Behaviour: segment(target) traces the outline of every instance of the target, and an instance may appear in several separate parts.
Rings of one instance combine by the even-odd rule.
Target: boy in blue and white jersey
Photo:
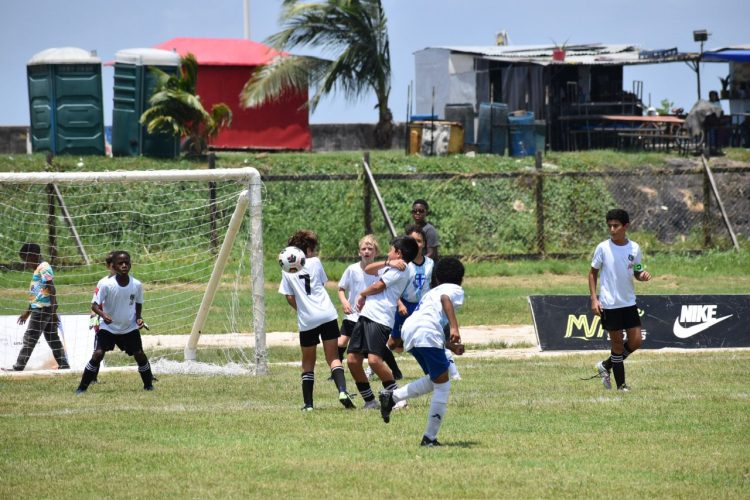
[[[435,265],[434,274],[438,285],[423,297],[414,313],[405,320],[402,330],[402,335],[405,349],[414,356],[424,371],[425,376],[398,389],[391,391],[385,390],[380,393],[381,414],[384,421],[389,423],[391,411],[398,402],[433,392],[426,429],[421,442],[421,446],[440,446],[437,436],[445,417],[451,384],[449,373],[450,361],[445,351],[447,347],[457,354],[463,353],[456,311],[464,303],[464,292],[461,286],[464,274],[464,267],[457,258],[443,258]],[[450,328],[450,338],[446,346],[444,328],[446,322]]]

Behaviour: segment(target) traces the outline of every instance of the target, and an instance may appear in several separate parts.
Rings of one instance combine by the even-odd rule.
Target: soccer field
[[[626,361],[630,394],[604,390],[598,380],[579,380],[591,374],[600,354],[537,355],[521,359],[491,355],[458,358],[463,380],[454,381],[447,416],[439,435],[444,447],[427,449],[419,447],[430,399],[412,400],[408,409],[393,413],[390,424],[383,424],[378,411],[346,410],[340,406],[324,365],[318,362],[315,411],[302,414],[298,367],[285,361],[297,358],[296,349],[273,348],[269,376],[219,376],[161,375],[155,392],[143,392],[137,372],[105,372],[83,397],[73,395],[79,375],[0,379],[0,417],[2,497],[42,498],[95,497],[123,498],[162,497],[371,497],[486,498],[593,497],[616,494],[626,497],[729,498],[746,496],[750,480],[750,417],[747,411],[750,392],[742,375],[750,359],[750,350],[717,350],[689,352],[640,351]],[[407,381],[420,375],[416,363],[404,355],[401,362]]]

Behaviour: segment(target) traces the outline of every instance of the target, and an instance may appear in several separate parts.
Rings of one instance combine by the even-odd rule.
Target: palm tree
[[[306,105],[314,111],[322,97],[336,90],[343,91],[346,98],[352,101],[359,99],[368,91],[373,91],[377,99],[378,123],[375,129],[375,143],[378,148],[389,148],[393,134],[393,117],[388,105],[391,88],[391,67],[386,15],[380,0],[329,0],[311,3],[303,3],[297,0],[284,0],[281,17],[282,30],[265,41],[280,51],[288,51],[296,47],[315,46],[335,55],[331,60],[307,56],[282,55],[257,69],[242,90],[241,97],[246,107],[254,107],[278,98],[288,90],[305,91],[310,85],[316,90]]]
[[[194,55],[190,53],[181,58],[180,71],[172,76],[157,68],[151,68],[152,73],[157,77],[153,95],[149,100],[151,107],[142,114],[140,122],[147,126],[148,133],[165,133],[187,137],[186,145],[190,155],[201,157],[207,149],[209,139],[217,135],[220,129],[231,125],[232,115],[231,109],[225,103],[219,103],[212,106],[210,113],[206,111],[195,91],[197,78],[198,64]]]

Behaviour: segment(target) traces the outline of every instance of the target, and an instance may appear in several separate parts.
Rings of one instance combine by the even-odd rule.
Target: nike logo
[[[687,327],[682,326],[679,322],[679,318],[676,318],[673,329],[674,335],[679,338],[684,339],[688,338],[701,332],[726,319],[733,315],[728,315],[720,318],[714,318],[702,323]]]

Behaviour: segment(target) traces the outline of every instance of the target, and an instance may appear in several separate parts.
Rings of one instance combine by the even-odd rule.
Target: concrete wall
[[[334,151],[371,150],[375,149],[373,135],[375,124],[310,124],[313,141],[313,151]],[[23,154],[27,152],[26,139],[28,127],[20,126],[0,126],[0,154]],[[406,141],[405,134],[405,124],[397,122],[394,126],[394,135],[391,148],[404,150]]]
[[[374,150],[375,146],[373,137],[375,124],[310,124],[313,142],[313,151],[333,151]],[[397,122],[394,126],[394,134],[390,149],[397,149],[404,150],[406,142],[405,131],[405,124]]]
[[[0,126],[0,154],[25,154],[27,151],[27,137],[28,127],[24,126]]]

